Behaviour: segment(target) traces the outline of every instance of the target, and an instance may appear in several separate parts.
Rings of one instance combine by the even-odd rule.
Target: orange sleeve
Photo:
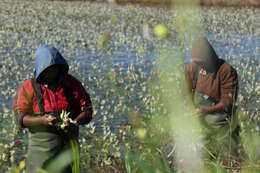
[[[32,82],[31,80],[27,80],[18,88],[17,93],[16,99],[14,101],[13,107],[16,118],[19,124],[22,126],[22,122],[23,116],[27,113],[33,113],[33,101],[34,91],[32,86]]]

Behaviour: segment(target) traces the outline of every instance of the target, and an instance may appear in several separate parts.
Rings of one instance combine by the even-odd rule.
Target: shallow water
[[[171,27],[175,20],[177,14],[173,11],[156,8],[94,4],[77,2],[73,3],[57,2],[26,1],[0,0],[0,125],[1,129],[0,138],[0,148],[14,140],[14,131],[15,123],[10,111],[15,92],[21,82],[33,77],[34,53],[38,43],[52,44],[59,49],[70,65],[70,73],[80,79],[91,96],[95,111],[93,120],[96,132],[104,133],[129,123],[128,111],[138,111],[147,114],[152,114],[159,105],[148,105],[153,96],[149,89],[158,87],[158,79],[154,77],[157,70],[157,61],[161,55],[160,47],[175,48],[178,35],[175,28]],[[260,52],[259,48],[260,42],[260,9],[240,8],[200,8],[203,28],[220,58],[227,60],[238,71],[240,88],[238,100],[238,105],[252,122],[260,122],[259,104],[260,88],[259,84],[260,66]],[[166,39],[160,39],[153,34],[153,27],[161,22],[170,28],[171,37]],[[112,51],[104,51],[98,46],[100,38],[105,34],[110,34],[111,38],[105,46]],[[17,152],[19,156],[18,161],[22,157],[26,150],[27,139],[25,133],[18,138],[25,143]],[[186,42],[184,62],[188,64],[190,57],[190,43]],[[90,127],[81,128],[83,134],[94,128]],[[187,38],[196,33],[187,34]],[[175,57],[168,57],[175,61]]]
[[[5,107],[10,108],[16,89],[23,80],[33,77],[33,61],[35,48],[40,43],[54,44],[62,53],[67,60],[71,67],[71,73],[81,80],[91,95],[97,117],[97,122],[105,116],[115,124],[121,124],[120,120],[127,118],[126,114],[119,111],[118,105],[126,105],[127,110],[138,109],[142,103],[142,99],[148,93],[144,89],[152,79],[151,74],[156,67],[156,61],[160,55],[159,44],[175,47],[175,43],[158,39],[152,32],[153,27],[159,23],[165,23],[170,26],[176,15],[167,10],[152,8],[144,8],[128,6],[105,5],[101,4],[77,3],[72,4],[62,2],[46,3],[25,1],[14,5],[6,0],[0,3],[0,72],[0,105],[0,112]],[[247,99],[251,94],[249,109],[257,114],[259,110],[259,105],[257,101],[259,97],[259,85],[260,31],[256,24],[260,22],[260,9],[206,8],[201,8],[205,24],[205,30],[207,35],[220,58],[225,59],[236,68],[240,77],[240,100]],[[113,49],[107,52],[101,50],[98,46],[98,42],[103,33],[110,33],[112,38],[106,46]],[[190,47],[186,46],[185,64],[189,61]],[[143,33],[143,23],[148,23],[148,34]],[[171,32],[175,38],[175,29],[172,27]],[[115,73],[108,76],[113,68]],[[115,15],[115,21],[112,20]],[[116,95],[113,90],[116,89]],[[100,103],[104,100],[104,104]]]

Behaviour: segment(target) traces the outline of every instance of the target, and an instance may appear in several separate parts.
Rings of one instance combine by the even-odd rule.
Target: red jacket
[[[56,90],[52,90],[47,87],[43,85],[40,85],[44,107],[44,111],[47,112],[67,110],[73,110],[74,114],[74,118],[78,115],[83,111],[92,111],[92,106],[91,101],[89,95],[85,90],[81,83],[77,79],[70,75],[66,75],[66,76],[61,82]],[[37,102],[36,92],[33,85],[34,82],[31,78],[30,80],[26,80],[18,90],[17,99],[14,106],[15,112],[19,115],[17,116],[22,116],[26,114],[31,115],[41,113],[40,108]],[[73,96],[73,102],[71,105],[65,93],[65,88],[69,88]]]

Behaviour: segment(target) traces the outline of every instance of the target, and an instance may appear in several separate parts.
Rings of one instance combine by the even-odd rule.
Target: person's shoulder
[[[223,60],[224,61],[220,68],[222,72],[223,71],[229,71],[236,72],[236,70],[232,65],[227,62]]]
[[[24,81],[20,83],[20,84],[17,91],[21,92],[32,93],[34,92],[34,89],[33,84],[34,80],[32,79],[28,79]]]
[[[81,85],[82,83],[75,77],[69,74],[67,75],[66,76],[65,81],[67,84],[76,85]]]
[[[237,72],[235,68],[230,64],[227,62],[223,60],[224,61],[220,68],[220,70],[219,70],[221,74],[231,74],[237,76]]]
[[[196,63],[192,62],[188,64],[187,64],[185,68],[187,70],[185,71],[192,72],[193,70],[194,69],[197,67]]]
[[[34,79],[28,79],[24,81],[23,81],[21,85],[22,86],[26,86],[27,87],[32,86],[34,81],[32,80]]]

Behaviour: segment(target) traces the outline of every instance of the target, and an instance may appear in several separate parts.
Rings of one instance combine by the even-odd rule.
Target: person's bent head
[[[39,79],[40,79],[45,82],[51,84],[51,83],[55,83],[55,80],[56,82],[59,78],[61,70],[60,68],[62,68],[58,65],[53,65],[47,68],[40,74]]]
[[[198,65],[202,68],[209,72],[215,72],[217,69],[217,65],[218,57],[212,46],[210,44],[206,37],[201,37],[193,43],[192,48],[192,54],[191,52],[192,58],[192,62],[196,63]]]
[[[35,67],[35,75],[34,77],[37,82],[42,83],[51,84],[57,82],[64,76],[68,73],[69,67],[66,61],[59,51],[54,47],[52,46],[42,44],[37,48],[36,52]]]

